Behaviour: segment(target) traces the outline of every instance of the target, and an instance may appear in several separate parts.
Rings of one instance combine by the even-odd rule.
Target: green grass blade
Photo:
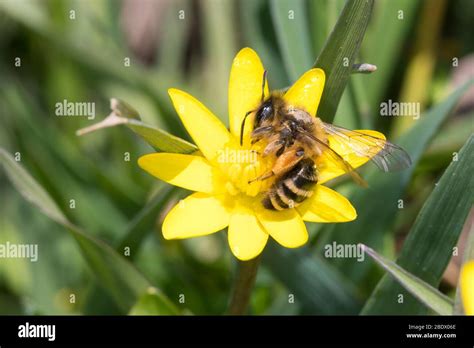
[[[474,136],[472,135],[459,153],[458,161],[453,161],[449,166],[437,185],[424,205],[404,243],[401,253],[397,260],[398,265],[432,285],[437,286],[452,255],[467,216],[474,202],[474,178],[472,174],[474,170]],[[384,275],[363,309],[363,314],[426,314],[426,308],[407,292],[402,305],[396,301],[398,294],[404,294],[403,288],[392,279]]]
[[[280,49],[282,54],[285,67],[291,82],[296,81],[298,77],[311,67],[312,63],[312,57],[311,40],[308,29],[306,6],[304,0],[272,0],[270,4],[273,21],[275,28]]]
[[[190,143],[161,129],[148,125],[140,121],[138,113],[129,105],[124,102],[117,99],[111,99],[111,105],[112,113],[102,121],[91,126],[82,129],[76,132],[77,135],[82,135],[101,129],[124,124],[145,140],[150,145],[156,150],[160,152],[183,153],[191,153],[197,151],[197,147]]]
[[[395,280],[420,301],[437,313],[441,315],[451,315],[453,311],[453,305],[452,300],[435,288],[421,279],[410,273],[393,262],[385,258],[377,253],[372,249],[362,244],[360,244],[364,251],[366,253],[389,273]]]
[[[2,148],[0,148],[0,158],[8,178],[10,179],[13,184],[27,201],[38,207],[42,212],[53,220],[61,224],[68,224],[68,221],[66,217],[46,191],[27,173],[9,153]]]
[[[137,300],[140,295],[146,291],[150,284],[146,278],[129,262],[117,253],[107,244],[86,234],[78,227],[72,224],[64,215],[56,204],[48,194],[5,150],[0,148],[0,157],[6,172],[7,176],[15,187],[22,195],[26,199],[39,209],[50,218],[67,228],[78,244],[82,254],[89,265],[91,270],[102,287],[107,290],[121,308],[126,312]],[[168,311],[175,311],[170,305]]]
[[[327,122],[331,122],[334,117],[341,97],[351,74],[352,66],[359,51],[359,48],[369,21],[373,6],[373,0],[353,0],[347,2],[337,22],[322,51],[314,64],[314,67],[321,68],[326,72],[326,84],[318,111],[318,116]]]
[[[176,310],[169,310],[175,306],[167,299],[163,296],[159,290],[151,286],[138,300],[136,304],[130,309],[129,315],[176,315]]]
[[[382,247],[385,234],[393,223],[398,210],[398,200],[403,198],[403,192],[414,170],[430,140],[436,133],[437,129],[450,113],[459,99],[473,82],[471,81],[453,93],[442,102],[420,117],[418,123],[396,142],[409,153],[413,163],[411,167],[402,171],[394,173],[382,173],[373,167],[365,176],[369,184],[369,189],[357,188],[350,200],[357,210],[358,216],[355,221],[343,224],[335,224],[328,226],[324,236],[330,242],[335,241],[340,244],[354,244],[363,243],[377,249]],[[367,283],[367,275],[371,269],[369,264],[357,264],[349,259],[337,259],[333,261],[341,271],[356,283],[368,286],[367,291],[377,284]]]
[[[367,45],[364,45],[363,55],[369,62],[377,66],[377,72],[373,74],[368,78],[366,83],[367,95],[371,107],[376,107],[385,94],[397,66],[398,61],[402,56],[400,53],[403,48],[404,40],[406,36],[412,33],[411,28],[416,17],[416,13],[420,2],[417,0],[378,0],[375,5],[374,14],[374,20],[369,26],[366,36],[366,41]]]
[[[241,28],[244,41],[258,53],[261,58],[266,70],[268,71],[268,78],[271,89],[283,88],[289,85],[289,79],[283,66],[281,56],[274,53],[277,48],[272,36],[273,33],[267,23],[271,21],[271,17],[268,2],[264,0],[239,0]]]
[[[264,253],[264,265],[269,268],[273,275],[279,279],[295,296],[295,300],[302,305],[302,312],[305,314],[356,314],[360,305],[357,291],[353,285],[346,281],[342,275],[324,260],[317,256],[312,256],[309,252],[308,248],[304,248],[296,250],[286,250],[280,246],[270,242]]]
[[[122,252],[127,246],[132,252],[130,256],[133,259],[136,255],[144,239],[156,224],[156,217],[173,196],[178,190],[176,187],[167,185],[156,193],[130,222],[126,227],[122,238],[118,244],[117,251]]]

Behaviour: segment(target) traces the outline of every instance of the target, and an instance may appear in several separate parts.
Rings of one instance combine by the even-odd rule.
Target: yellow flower
[[[138,162],[140,167],[163,181],[195,192],[176,205],[167,215],[163,223],[163,235],[165,239],[180,239],[207,235],[228,228],[228,242],[233,253],[239,260],[248,260],[260,255],[270,236],[283,246],[289,248],[300,247],[308,241],[308,235],[304,221],[325,223],[353,221],[357,215],[355,209],[345,197],[322,184],[344,173],[340,168],[328,163],[318,163],[318,182],[311,197],[298,207],[281,211],[273,211],[263,208],[261,201],[265,191],[272,185],[272,179],[249,182],[266,172],[272,167],[271,159],[258,155],[258,144],[250,145],[250,127],[245,127],[243,148],[239,143],[241,123],[246,113],[257,108],[261,102],[262,84],[264,69],[258,56],[251,48],[244,48],[235,56],[230,75],[228,97],[230,133],[214,114],[192,96],[181,90],[169,89],[169,95],[182,122],[202,154],[155,153],[142,156]],[[283,97],[290,106],[303,109],[315,117],[324,87],[325,75],[322,69],[311,69],[302,75]],[[341,144],[329,137],[329,145],[354,167],[364,164],[368,159],[347,153]],[[235,156],[234,161],[228,155],[246,151],[258,157],[252,161],[243,161]],[[267,84],[264,89],[265,98],[270,95]],[[372,131],[366,131],[379,137],[384,138],[382,134]],[[249,116],[248,125],[252,122]]]
[[[460,284],[461,296],[465,313],[467,315],[474,315],[474,260],[472,261],[468,261],[462,268],[460,278]]]

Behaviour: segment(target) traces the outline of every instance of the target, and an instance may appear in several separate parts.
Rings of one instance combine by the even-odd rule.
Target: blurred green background
[[[233,57],[242,47],[249,46],[257,51],[267,69],[270,86],[275,89],[288,87],[299,75],[312,66],[336,22],[345,2],[337,0],[176,0],[113,1],[109,0],[53,1],[0,0],[0,145],[13,155],[18,152],[21,156],[21,165],[44,187],[67,217],[88,234],[104,241],[122,253],[124,247],[131,246],[129,260],[179,308],[198,314],[220,314],[226,309],[235,262],[228,248],[225,233],[184,241],[163,241],[160,225],[164,214],[184,193],[161,184],[136,166],[138,156],[154,151],[126,127],[116,127],[77,137],[75,131],[99,121],[110,113],[109,99],[116,96],[138,109],[143,121],[189,140],[167,96],[168,87],[182,88],[194,95],[227,123],[227,83]],[[423,111],[431,108],[474,75],[474,2],[467,0],[445,1],[377,0],[357,60],[377,65],[378,70],[373,74],[352,76],[340,101],[334,123],[349,128],[369,128],[383,131],[394,141],[417,123],[409,118],[379,117],[379,104],[387,99],[419,102]],[[24,201],[0,171],[0,242],[39,244],[39,261],[34,263],[20,259],[0,259],[0,314],[127,314],[97,281],[74,240],[64,227],[52,221]],[[330,243],[337,232],[330,226],[310,224],[312,243],[301,250],[282,251],[274,245],[268,246],[252,298],[251,314],[358,314],[384,272],[370,262],[327,260],[322,257],[323,243]],[[474,131],[474,91],[471,87],[425,148],[412,174],[401,189],[405,207],[388,217],[378,211],[384,207],[367,197],[362,203],[371,207],[371,219],[389,219],[383,227],[383,237],[374,242],[378,252],[392,259],[396,256],[419,211],[453,157]],[[75,102],[95,102],[96,119],[55,116],[55,104],[64,100]],[[453,259],[444,275],[440,289],[453,296],[460,262],[458,257]],[[351,196],[362,189],[344,181],[336,183],[339,191]],[[353,224],[347,224],[345,234],[351,234]],[[294,11],[295,20],[288,20],[289,11]],[[368,236],[379,232],[363,229]],[[21,58],[21,66],[15,66],[16,58]],[[290,294],[295,294],[294,303],[288,299]]]

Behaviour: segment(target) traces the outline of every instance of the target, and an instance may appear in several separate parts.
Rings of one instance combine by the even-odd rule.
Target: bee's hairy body
[[[274,157],[272,169],[251,181],[274,178],[273,184],[265,194],[262,203],[265,208],[275,210],[282,210],[296,207],[313,194],[314,185],[318,182],[318,170],[317,165],[329,165],[339,172],[349,174],[355,182],[364,187],[368,186],[354,168],[344,157],[352,155],[370,160],[380,169],[385,172],[408,168],[411,164],[410,156],[400,147],[387,141],[383,135],[372,131],[354,131],[323,122],[318,118],[312,116],[305,110],[288,106],[280,94],[273,94],[264,101],[262,91],[262,100],[258,109],[247,113],[242,121],[240,140],[242,146],[246,117],[254,112],[253,126],[249,141],[254,144],[262,141],[263,147],[262,157],[270,156]],[[329,135],[334,143],[342,147],[342,155],[333,149],[328,139]]]
[[[316,167],[314,159],[320,154],[321,150],[314,141],[314,136],[325,141],[324,134],[318,125],[319,120],[301,109],[293,109],[287,106],[283,99],[277,95],[272,95],[260,106],[255,115],[253,130],[251,134],[251,142],[254,143],[265,140],[265,145],[262,156],[275,156],[275,161],[271,172],[263,175],[258,179],[262,180],[272,176],[276,176],[274,183],[265,194],[262,203],[265,208],[272,210],[281,210],[296,207],[313,194],[313,189],[318,180]]]
[[[314,163],[311,159],[306,159],[301,161],[287,173],[277,180],[266,193],[262,201],[264,207],[271,210],[282,210],[295,207],[302,203],[305,199],[310,197],[313,193],[312,189],[317,182],[317,176]]]

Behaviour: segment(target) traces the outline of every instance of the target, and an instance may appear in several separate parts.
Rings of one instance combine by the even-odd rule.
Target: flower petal
[[[274,211],[259,207],[257,210],[257,215],[258,219],[268,233],[281,245],[288,248],[295,248],[301,246],[307,242],[308,238],[306,227],[301,217],[295,209],[288,209],[281,211]]]
[[[313,196],[305,201],[295,209],[300,213],[303,220],[307,221],[324,223],[339,222],[347,222],[356,219],[357,213],[355,209],[349,201],[343,196],[337,192],[327,187],[321,185],[317,185],[314,191]]]
[[[138,161],[139,166],[146,171],[156,177],[166,182],[189,190],[210,193],[225,193],[225,180],[219,170],[209,164],[205,158],[199,156],[170,153],[154,153],[140,157]]]
[[[358,156],[350,146],[340,140],[340,138],[328,134],[327,138],[329,142],[329,146],[354,168],[357,168],[369,161],[369,157]],[[334,178],[345,174],[345,171],[339,166],[330,161],[326,161],[321,157],[321,162],[317,163],[319,168],[318,173],[318,183],[322,184]],[[356,132],[366,134],[379,139],[386,140],[384,134],[371,130],[356,130]]]
[[[462,267],[460,279],[461,293],[464,311],[466,315],[474,315],[474,261],[469,261]]]
[[[261,101],[262,87],[264,68],[260,59],[256,52],[250,48],[243,48],[236,56],[233,61],[230,75],[228,95],[230,132],[236,137],[239,138],[243,118],[248,111],[255,110],[259,105]],[[269,94],[267,82],[264,89],[264,98],[268,97]],[[246,127],[247,133],[252,129]]]
[[[224,200],[222,196],[213,196],[203,193],[194,193],[179,202],[175,207],[173,207],[167,215],[163,223],[162,231],[165,239],[182,239],[210,234],[221,230],[228,226],[232,209]]]
[[[169,89],[168,91],[174,106],[186,129],[193,139],[196,144],[207,159],[213,162],[216,158],[219,150],[223,149],[230,141],[230,134],[222,122],[209,110],[199,101],[185,92],[177,89]]]
[[[239,202],[234,209],[230,221],[228,233],[228,241],[233,254],[239,259],[243,261],[253,259],[261,253],[267,243],[268,235],[258,221],[253,211],[247,206]]]
[[[325,82],[325,72],[321,69],[317,68],[309,70],[302,75],[283,96],[284,100],[292,107],[297,108],[304,109],[313,116],[315,116],[319,105]]]

